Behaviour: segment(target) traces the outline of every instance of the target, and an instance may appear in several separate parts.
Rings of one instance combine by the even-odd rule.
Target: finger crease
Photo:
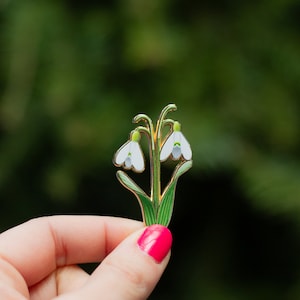
[[[53,241],[54,247],[55,256],[56,260],[56,266],[58,267],[65,266],[67,262],[67,248],[64,242],[64,241],[57,232],[53,226],[54,225],[50,222],[48,222],[49,230]]]

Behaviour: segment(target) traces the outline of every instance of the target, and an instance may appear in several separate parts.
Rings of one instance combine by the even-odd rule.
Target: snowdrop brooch
[[[168,226],[172,215],[176,188],[178,178],[192,167],[192,153],[190,145],[181,131],[181,123],[172,119],[166,118],[168,113],[177,109],[176,104],[168,104],[161,112],[155,126],[150,118],[145,114],[139,114],[134,117],[133,122],[136,123],[143,122],[143,124],[135,128],[130,134],[129,140],[119,148],[114,157],[113,161],[116,166],[139,173],[145,171],[145,163],[143,151],[139,143],[142,135],[146,135],[149,146],[150,174],[151,182],[151,192],[149,196],[141,187],[140,188],[128,174],[121,170],[117,170],[117,177],[121,184],[135,195],[139,202],[142,212],[143,220],[145,225],[160,224]],[[169,157],[178,162],[169,182],[161,193],[161,163],[167,160]],[[168,126],[168,130],[164,129]]]

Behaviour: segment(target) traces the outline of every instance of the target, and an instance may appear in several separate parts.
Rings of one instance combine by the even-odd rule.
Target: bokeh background
[[[127,138],[134,126],[130,121],[137,113],[146,113],[154,120],[167,103],[177,103],[178,110],[168,116],[180,121],[185,135],[192,144],[194,167],[179,180],[173,217],[170,227],[174,234],[173,255],[169,266],[150,299],[194,299],[221,300],[250,299],[295,300],[300,298],[300,6],[297,0],[252,1],[116,0],[103,1],[45,0],[0,0],[0,227],[1,231],[34,217],[55,214],[89,214],[110,215],[141,219],[138,203],[132,194],[123,188],[116,179],[112,158],[115,151]],[[144,174],[138,177],[142,185],[147,187],[148,177]],[[169,175],[172,170],[167,164],[163,169]]]

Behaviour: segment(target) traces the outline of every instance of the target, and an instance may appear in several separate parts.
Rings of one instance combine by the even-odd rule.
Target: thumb
[[[111,300],[115,299],[130,300],[136,300],[147,299],[150,294],[159,280],[169,261],[172,238],[171,232],[165,227],[161,225],[152,225],[130,235],[108,255],[94,272],[85,286],[69,295],[70,297],[63,297],[58,299],[91,299],[89,300],[98,299]]]

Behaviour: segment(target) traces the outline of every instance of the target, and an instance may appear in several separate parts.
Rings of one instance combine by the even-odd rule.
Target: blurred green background
[[[170,117],[180,121],[185,135],[192,145],[194,167],[179,180],[173,217],[170,227],[174,234],[173,259],[150,299],[195,299],[218,300],[252,299],[295,300],[300,298],[300,21],[300,4],[297,0],[251,1],[118,0],[102,1],[42,0],[0,0],[0,231],[34,217],[53,214],[88,214],[111,215],[141,219],[138,203],[132,194],[125,190],[117,181],[112,160],[114,152],[127,138],[134,126],[131,122],[132,117],[142,112],[155,119],[166,104],[174,102],[179,107]],[[147,174],[138,177],[142,185],[148,185]],[[165,166],[163,171],[168,175],[172,170]]]

